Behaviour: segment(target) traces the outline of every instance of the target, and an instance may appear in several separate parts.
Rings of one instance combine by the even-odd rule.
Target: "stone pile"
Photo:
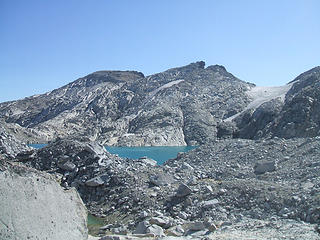
[[[0,124],[0,156],[2,156],[4,158],[8,158],[12,159],[18,154],[22,152],[28,152],[32,150],[31,148],[30,148],[25,144],[18,140],[13,136],[7,132],[5,128],[1,125],[1,121]]]
[[[284,224],[292,222],[295,227],[305,221],[308,229],[316,229],[313,224],[320,224],[319,197],[316,190],[320,187],[319,170],[319,157],[320,142],[319,138],[284,140],[286,139],[274,139],[258,141],[235,139],[216,141],[211,144],[202,146],[190,152],[181,154],[175,159],[169,160],[164,166],[154,166],[153,161],[122,159],[109,153],[100,145],[90,142],[81,142],[68,139],[58,140],[37,151],[34,157],[24,163],[28,165],[54,174],[65,188],[76,187],[91,214],[104,219],[106,225],[101,228],[99,234],[130,235],[131,234],[147,236],[198,237],[208,236],[234,225],[257,221],[267,222],[265,226],[269,232],[268,221]]]

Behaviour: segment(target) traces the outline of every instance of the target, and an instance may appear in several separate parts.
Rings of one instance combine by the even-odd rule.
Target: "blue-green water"
[[[48,144],[29,144],[29,146],[34,148],[39,149],[44,147]]]
[[[106,146],[106,148],[110,153],[115,154],[116,154],[121,157],[125,158],[138,159],[138,158],[146,156],[155,160],[156,160],[159,165],[161,165],[166,161],[171,158],[175,158],[179,152],[187,152],[197,147],[195,146],[168,146],[146,147],[112,147]],[[30,144],[31,147],[38,148],[38,149],[43,147],[47,145],[48,144]]]
[[[146,156],[155,160],[156,160],[159,165],[163,164],[163,163],[169,159],[174,158],[176,157],[179,152],[187,152],[197,147],[195,146],[168,146],[146,147],[109,147],[107,146],[106,148],[110,153],[119,155],[121,157],[125,158],[125,157],[133,159],[137,159],[141,157]]]

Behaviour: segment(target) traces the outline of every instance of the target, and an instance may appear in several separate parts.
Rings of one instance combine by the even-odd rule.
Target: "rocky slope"
[[[230,137],[254,139],[276,136],[285,138],[318,136],[320,131],[319,114],[319,99],[320,67],[314,68],[302,74],[285,86],[275,87],[257,87],[252,84],[241,81],[226,71],[225,67],[217,65],[204,67],[204,62],[196,62],[183,67],[170,69],[164,72],[145,77],[142,73],[131,71],[99,71],[45,94],[34,96],[21,100],[0,104],[0,118],[17,138],[25,141],[38,142],[46,142],[57,137],[85,137],[109,145],[143,146],[148,145],[197,145],[207,143],[217,138],[226,138]]]
[[[52,174],[65,189],[76,188],[91,214],[103,219],[106,224],[96,231],[102,236],[108,234],[104,239],[120,239],[119,234],[131,235],[133,240],[140,236],[162,238],[169,236],[185,239],[266,239],[319,239],[320,209],[320,197],[318,190],[320,186],[319,169],[320,139],[319,105],[320,67],[314,68],[282,87],[258,87],[241,81],[229,73],[221,66],[210,66],[205,69],[203,61],[147,77],[137,72],[96,72],[58,89],[46,94],[0,105],[0,116],[4,122],[0,128],[0,158],[10,158],[23,163],[32,172],[31,167]],[[123,159],[109,153],[99,144],[88,140],[97,140],[101,143],[112,145],[171,145],[202,144],[198,149],[179,155],[162,166],[157,166],[153,160],[144,158],[137,160]],[[44,148],[37,150],[25,149],[25,153],[18,153],[21,143],[9,134],[13,133],[24,139],[39,139],[48,140],[61,136]]]
[[[288,238],[295,235],[303,239],[317,239],[316,224],[320,224],[320,198],[317,190],[320,186],[319,169],[319,157],[320,142],[319,138],[298,138],[288,140],[275,138],[267,140],[251,140],[235,139],[215,141],[184,154],[180,154],[176,159],[169,160],[164,166],[158,166],[148,159],[133,160],[120,158],[106,152],[104,148],[94,143],[82,142],[68,139],[58,140],[39,150],[27,160],[23,159],[25,164],[54,174],[65,188],[76,187],[91,213],[104,219],[106,225],[100,229],[100,234],[138,234],[162,236],[182,236],[194,239],[209,235],[211,239],[226,236],[238,235],[240,240],[246,234],[254,234],[265,240],[264,234],[273,234],[277,240],[280,233]],[[249,231],[248,226],[255,226],[259,224],[259,230]],[[280,229],[275,233],[274,228]]]
[[[35,142],[46,142],[57,137],[86,137],[104,144],[113,145],[141,146],[150,145],[197,145],[207,143],[219,137],[236,137],[252,139],[273,136],[288,138],[297,137],[313,137],[319,135],[319,98],[320,66],[312,69],[302,74],[285,86],[277,87],[256,87],[252,84],[241,81],[226,71],[225,67],[217,65],[204,67],[204,62],[196,62],[183,67],[170,69],[164,72],[145,77],[142,73],[131,71],[101,71],[90,74],[56,90],[43,94],[16,101],[0,104],[0,119],[10,125],[11,132],[20,140]]]
[[[9,159],[13,159],[17,155],[22,152],[26,152],[31,151],[31,150],[32,149],[22,142],[16,139],[5,127],[8,124],[1,124],[0,127],[0,159],[2,158]]]
[[[269,88],[263,87],[257,87],[248,92],[253,97],[254,101],[249,104],[243,112],[226,121],[233,121],[237,127],[233,132],[234,136],[243,138],[256,139],[263,137],[280,137],[284,138],[303,137],[314,137],[320,135],[320,114],[319,110],[320,104],[320,67],[316,67],[300,75],[286,86]]]
[[[250,102],[250,97],[244,93],[254,85],[238,80],[223,67],[217,65],[204,67],[204,62],[198,62],[182,67],[172,69],[146,77],[141,73],[129,71],[104,71],[96,72],[51,92],[17,101],[9,102],[0,104],[0,118],[9,123],[15,123],[27,129],[32,130],[35,136],[20,136],[27,140],[41,142],[51,140],[57,137],[76,136],[84,136],[108,145],[173,145],[202,144],[216,138],[217,125],[221,120],[239,112]]]

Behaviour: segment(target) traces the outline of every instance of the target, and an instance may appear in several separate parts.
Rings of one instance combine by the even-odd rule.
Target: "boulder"
[[[166,230],[168,236],[170,236],[179,237],[183,235],[185,231],[184,230],[180,225],[172,227],[168,229],[167,228],[167,232]]]
[[[157,165],[157,161],[147,157],[140,157],[138,160],[138,161],[143,163],[147,165],[155,166]]]
[[[157,225],[163,227],[167,226],[169,223],[169,219],[167,219],[159,217],[153,217],[149,220],[150,224],[152,224]]]
[[[74,189],[64,191],[54,179],[50,175],[22,166],[15,164],[7,164],[0,161],[2,171],[0,171],[0,217],[1,221],[0,228],[0,239],[4,240],[41,239],[59,240],[63,239],[74,240],[84,240],[88,238],[87,221],[87,211],[80,197]]]
[[[182,183],[183,184],[180,184],[177,190],[176,195],[178,197],[184,197],[192,193],[192,191],[187,185]]]
[[[170,185],[170,184],[174,182],[174,180],[172,176],[168,174],[160,174],[156,175],[153,175],[149,177],[150,182],[155,185],[158,186]]]
[[[196,221],[198,222],[193,222],[189,223],[186,225],[186,229],[189,231],[201,231],[206,229],[206,227],[205,223],[201,221]]]
[[[192,166],[187,163],[184,162],[181,166],[181,168],[179,169],[189,171],[193,171],[194,169]]]
[[[58,167],[62,169],[63,170],[69,171],[73,171],[76,167],[77,166],[73,163],[69,161],[64,162],[58,163]]]
[[[156,225],[152,225],[148,227],[146,231],[147,234],[150,234],[154,236],[160,237],[164,237],[165,235],[163,230],[160,226]]]
[[[93,187],[99,186],[104,184],[104,182],[101,177],[96,177],[94,178],[93,178],[85,182],[87,183],[84,183],[88,186]]]
[[[206,208],[210,208],[218,204],[219,204],[219,200],[217,199],[211,199],[213,200],[204,201],[202,204],[203,207]]]
[[[147,233],[147,229],[150,225],[148,221],[143,221],[139,223],[138,224],[136,227],[135,231],[132,233],[137,234],[145,234]]]
[[[263,174],[263,173],[275,171],[276,169],[275,161],[263,161],[256,163],[254,167],[254,170],[255,174]]]
[[[161,237],[165,236],[163,229],[159,226],[154,224],[152,225],[147,221],[141,221],[137,226],[134,232],[132,233],[137,234],[149,234],[154,236]]]

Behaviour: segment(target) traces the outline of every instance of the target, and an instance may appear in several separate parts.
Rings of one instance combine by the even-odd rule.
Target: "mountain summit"
[[[79,137],[85,137],[109,145],[141,146],[154,145],[152,146],[196,145],[203,144],[219,137],[261,138],[259,137],[277,136],[289,138],[296,136],[312,136],[319,135],[318,107],[319,101],[319,66],[301,75],[286,86],[270,88],[257,87],[253,84],[241,81],[226,70],[223,66],[216,65],[205,67],[205,62],[201,61],[181,67],[173,68],[163,72],[148,76],[136,71],[97,71],[51,92],[11,102],[0,103],[0,118],[10,129],[23,128],[23,135],[16,132],[17,137],[33,142],[46,142],[59,137],[63,138],[68,136]]]

